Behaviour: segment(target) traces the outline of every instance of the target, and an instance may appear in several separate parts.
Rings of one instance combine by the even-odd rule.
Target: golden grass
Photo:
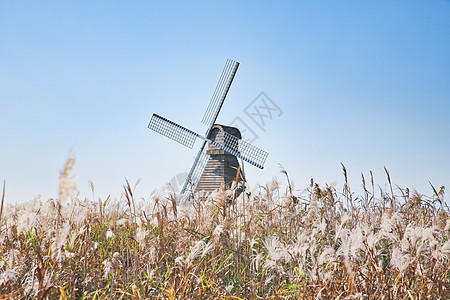
[[[61,173],[59,198],[46,201],[36,199],[25,204],[5,205],[0,221],[0,290],[2,299],[294,299],[450,299],[450,221],[443,188],[428,197],[400,188],[393,189],[388,172],[388,192],[382,190],[376,195],[373,176],[368,187],[363,176],[363,196],[355,196],[346,181],[341,192],[330,186],[322,187],[314,181],[301,193],[295,192],[289,180],[287,192],[281,191],[276,181],[253,190],[251,195],[244,193],[230,204],[226,191],[221,190],[207,198],[192,198],[184,205],[176,205],[176,195],[153,195],[147,200],[135,200],[133,189],[127,181],[120,200],[82,199],[74,193],[76,187],[69,173],[74,163],[70,159]]]

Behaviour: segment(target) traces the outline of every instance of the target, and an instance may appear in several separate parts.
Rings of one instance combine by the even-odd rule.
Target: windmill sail
[[[198,153],[185,182],[181,191],[181,194],[184,194],[188,190],[195,191],[208,162],[210,156],[206,153],[207,149],[206,145],[208,144],[205,140],[202,146]]]
[[[213,126],[215,122],[228,92],[237,70],[239,66],[239,62],[228,59],[223,70],[220,78],[208,107],[203,118],[202,123],[208,126],[209,130]]]
[[[214,145],[231,154],[242,159],[247,162],[261,169],[263,169],[264,164],[267,157],[268,153],[251,144],[248,143],[222,130],[211,143]]]
[[[153,114],[149,124],[148,128],[153,130],[187,147],[192,149],[193,146],[198,135],[194,132],[167,119],[156,114]]]

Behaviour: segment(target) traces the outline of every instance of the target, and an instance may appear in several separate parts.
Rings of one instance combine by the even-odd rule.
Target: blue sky
[[[43,198],[56,197],[59,173],[66,158],[73,154],[76,160],[74,171],[82,197],[91,197],[88,180],[94,181],[96,197],[119,197],[126,177],[132,183],[142,179],[136,191],[144,199],[175,175],[189,170],[198,148],[191,150],[146,129],[150,116],[155,112],[200,133],[206,130],[201,121],[226,59],[231,58],[242,63],[217,122],[228,125],[235,117],[241,117],[256,131],[259,137],[254,144],[270,153],[264,171],[246,165],[249,182],[264,184],[276,176],[282,182],[279,163],[286,168],[298,191],[307,186],[311,177],[322,185],[335,183],[340,190],[343,180],[341,162],[346,166],[354,191],[360,191],[362,173],[367,176],[373,171],[377,183],[384,188],[386,180],[383,167],[389,169],[393,183],[431,195],[430,181],[436,186],[450,186],[450,84],[450,1],[226,1],[222,2],[146,1],[0,1],[0,180],[6,180],[6,198],[8,202],[22,202],[41,194]],[[269,122],[263,133],[245,116],[244,109],[261,91],[268,95],[284,113]]]

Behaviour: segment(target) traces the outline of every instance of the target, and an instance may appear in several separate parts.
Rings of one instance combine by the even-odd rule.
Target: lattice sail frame
[[[251,144],[244,141],[222,130],[217,135],[214,141],[212,141],[212,144],[235,156],[240,158],[249,163],[261,169],[263,169],[264,164],[267,157],[268,153]]]
[[[194,162],[188,175],[181,191],[181,194],[184,194],[188,189],[193,193],[194,193],[201,178],[203,174],[210,157],[207,153],[207,143],[205,140]]]
[[[239,66],[239,62],[234,61],[228,58],[225,65],[218,83],[209,104],[204,116],[201,122],[209,127],[208,131],[212,129],[222,106],[230,88],[236,73]]]
[[[199,135],[167,119],[156,114],[153,114],[149,124],[148,128],[153,130],[158,133],[167,137],[187,147],[192,149],[197,137]]]

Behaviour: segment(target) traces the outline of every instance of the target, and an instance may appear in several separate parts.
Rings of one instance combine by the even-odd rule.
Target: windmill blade
[[[236,156],[249,163],[261,169],[263,169],[264,164],[267,157],[268,153],[251,144],[244,141],[222,130],[216,137],[214,141],[211,141],[212,144],[231,154]]]
[[[193,164],[182,189],[181,194],[184,194],[188,190],[195,191],[202,175],[205,169],[210,156],[206,152],[207,148],[206,146],[208,142],[205,140]]]
[[[196,133],[167,119],[160,116],[156,114],[153,114],[149,124],[148,128],[153,130],[187,147],[192,149],[196,139],[199,135]]]
[[[234,61],[228,58],[222,73],[206,112],[203,118],[202,122],[210,128],[215,122],[228,92],[237,70],[239,66],[239,62]]]

